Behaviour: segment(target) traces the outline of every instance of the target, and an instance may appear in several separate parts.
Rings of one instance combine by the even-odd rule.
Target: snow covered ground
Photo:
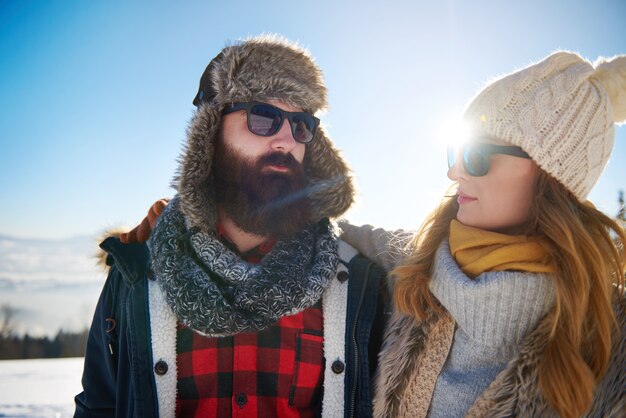
[[[0,417],[59,418],[72,416],[74,412],[74,404],[73,397],[82,390],[80,382],[83,366],[83,358],[65,358],[63,359],[5,360],[0,362]]]

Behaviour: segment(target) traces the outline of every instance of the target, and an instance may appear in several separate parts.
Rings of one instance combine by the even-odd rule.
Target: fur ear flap
[[[174,186],[178,191],[182,203],[181,207],[189,227],[194,226],[200,227],[204,232],[211,233],[215,230],[217,223],[217,212],[213,187],[208,187],[212,170],[213,158],[215,151],[215,143],[220,123],[221,113],[220,109],[202,103],[192,121],[187,133],[188,138],[186,147],[183,153],[178,174],[174,181]]]
[[[321,126],[317,130],[315,139],[307,148],[304,161],[311,194],[312,208],[316,221],[326,217],[335,218],[340,216],[347,211],[354,201],[355,190],[350,169],[342,158],[340,152],[335,148]]]

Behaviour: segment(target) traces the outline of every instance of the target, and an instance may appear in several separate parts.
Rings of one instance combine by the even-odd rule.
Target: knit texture
[[[277,242],[272,251],[263,258],[260,264],[253,265],[242,260],[213,236],[194,229],[187,230],[179,205],[179,199],[175,196],[160,216],[149,242],[152,265],[157,280],[165,292],[167,300],[181,323],[204,335],[215,337],[262,330],[273,324],[281,317],[298,313],[316,303],[334,275],[339,261],[336,236],[330,223],[313,225],[295,234],[293,238]]]
[[[419,376],[421,378],[411,380],[407,383],[404,395],[401,398],[398,407],[398,416],[405,417],[423,417],[427,416],[430,406],[438,376],[439,376],[449,354],[453,338],[455,325],[453,319],[449,316],[445,316],[439,321],[435,323],[430,332],[425,352],[429,353],[418,362],[415,365],[414,375]]]
[[[451,255],[448,243],[444,241],[437,252],[430,288],[433,293],[457,323],[451,350],[438,378],[432,399],[429,416],[434,418],[463,416],[467,410],[503,369],[518,350],[520,341],[539,323],[553,305],[555,295],[554,286],[548,275],[509,271],[484,273],[473,280],[464,274]]]
[[[479,93],[466,108],[464,119],[470,129],[472,138],[497,139],[523,148],[540,167],[559,181],[579,199],[584,201],[602,173],[609,159],[613,147],[615,122],[622,122],[624,115],[620,112],[614,112],[612,105],[620,109],[626,99],[626,61],[624,56],[611,61],[612,65],[600,65],[597,72],[593,65],[576,54],[568,52],[556,52],[540,62],[506,76],[490,84]]]
[[[384,340],[379,357],[379,365],[374,380],[373,416],[377,418],[390,417],[425,417],[428,409],[436,381],[450,348],[454,331],[454,323],[450,316],[446,315],[442,318],[431,315],[425,321],[420,321],[413,317],[394,311],[386,327]],[[440,326],[441,321],[448,322],[447,326]]]

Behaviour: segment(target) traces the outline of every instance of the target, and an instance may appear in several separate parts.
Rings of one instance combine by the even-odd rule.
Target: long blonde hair
[[[565,417],[580,416],[590,407],[595,386],[606,370],[610,357],[612,332],[616,323],[612,307],[612,297],[623,295],[625,261],[622,249],[626,240],[624,230],[614,221],[590,205],[581,203],[563,186],[540,169],[535,184],[535,194],[526,231],[526,235],[538,235],[544,237],[552,258],[556,295],[554,308],[549,314],[551,329],[539,366],[539,384],[543,396],[559,415]],[[455,218],[458,208],[455,197],[447,195],[426,220],[412,242],[413,252],[403,265],[392,271],[396,278],[394,298],[397,307],[400,311],[424,320],[431,312],[441,313],[443,309],[428,288],[436,251],[440,244],[449,234],[450,221]],[[622,290],[614,293],[615,287]]]

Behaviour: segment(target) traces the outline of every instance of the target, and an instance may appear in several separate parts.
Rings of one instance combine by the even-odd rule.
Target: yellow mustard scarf
[[[495,271],[513,270],[540,273],[549,273],[554,271],[549,253],[545,247],[541,245],[541,238],[529,236],[508,235],[484,230],[464,225],[456,220],[451,220],[449,241],[451,253],[463,272],[469,276],[475,277],[484,272]]]

